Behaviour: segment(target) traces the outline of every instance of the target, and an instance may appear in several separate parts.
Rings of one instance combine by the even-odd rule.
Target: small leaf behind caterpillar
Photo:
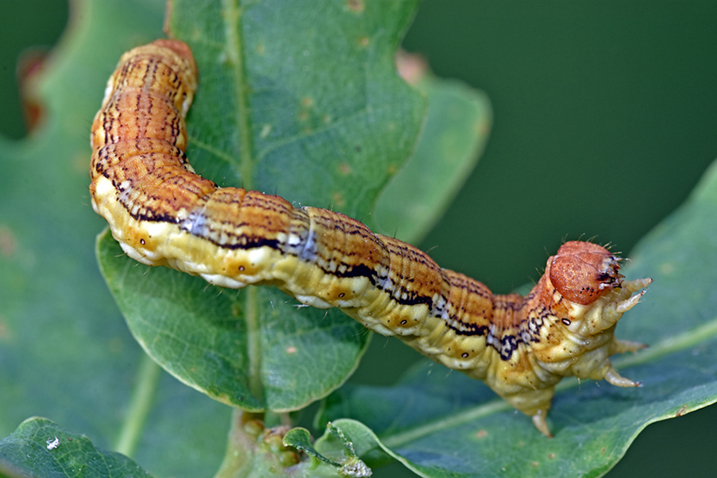
[[[621,315],[638,302],[650,280],[623,281],[618,258],[601,246],[584,242],[568,242],[548,261],[544,275],[528,295],[495,295],[484,285],[459,273],[440,268],[428,255],[406,243],[371,232],[365,225],[340,213],[313,207],[296,208],[280,197],[237,188],[222,188],[194,173],[185,155],[186,135],[184,119],[196,88],[196,67],[189,47],[178,41],[160,40],[126,53],[110,79],[103,104],[94,121],[92,135],[91,191],[93,208],[108,221],[112,233],[129,256],[147,265],[164,265],[198,276],[218,286],[240,288],[250,285],[274,285],[304,304],[319,308],[337,307],[364,325],[383,335],[395,335],[433,360],[484,381],[517,409],[531,416],[541,433],[550,434],[545,419],[557,383],[565,376],[607,380],[618,387],[639,385],[618,375],[610,363],[610,355],[640,348],[639,344],[617,340],[613,330]]]

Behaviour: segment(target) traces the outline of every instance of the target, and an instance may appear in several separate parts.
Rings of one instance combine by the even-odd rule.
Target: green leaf
[[[101,478],[124,477],[152,477],[131,459],[116,452],[106,451],[96,447],[86,436],[69,433],[51,421],[43,418],[32,418],[25,421],[8,437],[0,441],[0,472],[12,476],[64,477]]]
[[[316,465],[309,476],[326,476],[363,477],[371,476],[372,472],[358,456],[356,452],[356,445],[352,439],[352,435],[364,440],[357,443],[362,451],[365,447],[365,426],[357,422],[346,420],[341,427],[331,423],[327,423],[327,430],[324,436],[316,442],[316,447],[311,442],[311,438],[308,430],[301,428],[295,428],[289,431],[284,437],[284,443],[297,449],[314,458]],[[372,445],[369,449],[376,445],[372,441]],[[324,456],[322,452],[331,457]]]
[[[316,453],[323,453],[329,456],[346,456],[346,437],[350,437],[349,441],[354,456],[365,456],[377,463],[385,462],[387,458],[396,460],[412,471],[419,473],[408,461],[382,444],[373,431],[360,422],[349,419],[341,419],[327,425],[327,429],[323,436],[318,439],[315,444]],[[334,429],[340,429],[343,438],[335,433]]]
[[[337,2],[325,0],[272,0],[241,5],[216,0],[200,3],[189,0],[172,0],[168,25],[172,35],[189,43],[195,55],[200,73],[200,87],[188,120],[189,138],[188,157],[200,174],[229,185],[276,193],[295,203],[331,207],[359,219],[372,211],[375,199],[392,173],[410,156],[418,137],[426,109],[425,99],[396,75],[394,56],[415,9],[417,0],[390,0],[382,2]]]
[[[353,370],[369,336],[356,323],[346,320],[338,310],[321,311],[318,318],[314,310],[304,307],[297,307],[295,301],[277,290],[265,287],[252,289],[250,293],[208,286],[203,279],[163,268],[150,268],[126,259],[116,241],[107,230],[98,240],[98,254],[102,271],[136,338],[152,357],[168,371],[186,383],[223,402],[253,411],[260,411],[266,407],[275,411],[290,410],[323,397],[326,392],[341,384]],[[257,314],[262,320],[247,316]]]
[[[337,467],[341,467],[340,463],[336,462],[325,457],[316,451],[313,445],[310,433],[307,429],[298,427],[300,428],[294,428],[288,431],[283,440],[285,445],[290,446],[307,454],[325,463]]]
[[[88,188],[89,124],[100,103],[106,82],[120,54],[129,48],[162,36],[163,1],[157,0],[74,0],[72,7],[72,22],[46,67],[44,76],[37,87],[46,107],[46,122],[24,141],[12,142],[0,138],[0,377],[0,438],[9,435],[27,416],[43,415],[73,430],[80,430],[101,448],[122,450],[159,476],[179,475],[204,476],[212,474],[223,454],[231,409],[206,398],[157,370],[131,336],[98,270],[94,249],[94,238],[103,227],[103,221],[90,209]]]
[[[429,74],[417,82],[417,87],[427,95],[429,106],[426,123],[415,152],[392,179],[379,197],[371,222],[376,230],[414,244],[421,240],[433,226],[468,177],[478,160],[488,138],[492,116],[489,100],[484,93],[474,90],[459,82],[443,80]]]
[[[643,384],[640,389],[624,389],[587,381],[565,380],[560,385],[548,419],[555,437],[549,441],[537,433],[528,418],[516,413],[482,384],[456,372],[448,373],[438,365],[423,363],[415,368],[394,388],[347,386],[327,398],[318,419],[320,424],[343,416],[359,420],[376,433],[379,443],[407,461],[408,467],[426,476],[602,476],[621,458],[638,433],[651,423],[697,410],[717,401],[717,296],[713,291],[717,278],[717,163],[714,163],[688,201],[642,240],[624,271],[627,278],[652,277],[654,281],[642,302],[621,320],[616,332],[620,338],[650,343],[650,349],[615,359],[616,368],[624,375]]]

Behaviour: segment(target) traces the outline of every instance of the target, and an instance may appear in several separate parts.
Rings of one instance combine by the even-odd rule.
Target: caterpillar
[[[319,308],[336,307],[368,328],[383,335],[396,336],[431,359],[483,381],[512,406],[530,417],[540,433],[551,436],[546,419],[556,384],[566,376],[604,380],[619,387],[634,387],[640,384],[619,375],[610,362],[610,355],[641,349],[643,344],[615,339],[614,332],[619,317],[638,303],[652,279],[622,280],[619,258],[600,245],[580,241],[565,242],[547,262],[544,274],[527,295],[496,295],[481,283],[456,272],[441,268],[424,252],[396,239],[371,232],[363,223],[331,210],[295,206],[280,197],[233,187],[222,188],[195,173],[184,154],[187,142],[185,118],[197,86],[197,69],[189,46],[177,40],[159,40],[124,53],[110,79],[91,130],[90,194],[93,209],[107,220],[113,236],[130,257],[149,266],[166,266],[201,277],[219,287],[240,288],[250,285],[274,285],[304,304]]]

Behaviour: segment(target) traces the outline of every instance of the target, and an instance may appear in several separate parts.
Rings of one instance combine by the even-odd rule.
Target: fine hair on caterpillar
[[[319,308],[337,307],[372,331],[397,337],[435,361],[483,381],[515,408],[532,417],[535,427],[550,437],[546,418],[557,383],[564,377],[603,379],[622,388],[640,385],[619,375],[611,365],[610,355],[641,349],[641,344],[615,339],[614,329],[622,314],[638,303],[651,279],[625,281],[619,273],[620,259],[602,246],[580,241],[566,242],[548,261],[543,275],[527,296],[493,294],[485,285],[456,272],[440,268],[427,254],[408,244],[370,231],[364,224],[339,213],[320,208],[296,207],[281,197],[237,188],[219,188],[216,184],[195,174],[184,153],[187,141],[185,118],[197,86],[197,69],[188,45],[176,40],[158,40],[125,53],[110,78],[101,107],[92,124],[91,196],[93,209],[107,220],[113,236],[132,259],[153,266],[166,266],[201,277],[222,287],[242,288],[248,285],[274,285],[303,304]]]

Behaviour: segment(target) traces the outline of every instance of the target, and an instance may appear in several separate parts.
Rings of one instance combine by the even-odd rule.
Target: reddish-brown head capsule
[[[558,252],[552,259],[550,270],[550,281],[562,296],[571,301],[583,305],[588,305],[596,300],[604,293],[620,285],[623,276],[618,273],[620,267],[619,259],[602,246],[586,242],[572,241],[562,245]]]

